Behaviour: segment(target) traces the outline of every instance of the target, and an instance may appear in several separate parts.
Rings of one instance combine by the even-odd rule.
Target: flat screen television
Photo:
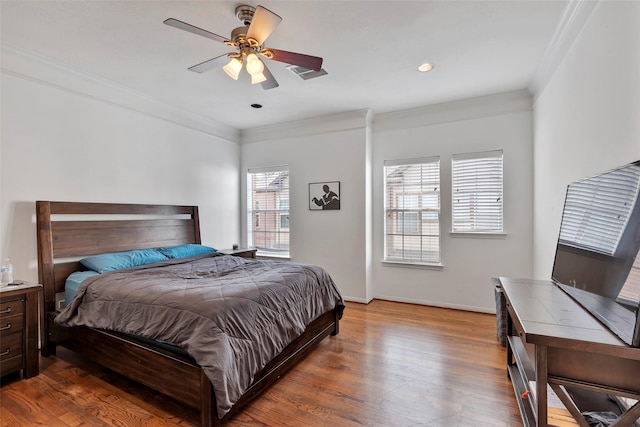
[[[552,273],[552,279],[558,286],[627,344],[634,347],[640,347],[640,199],[640,160],[570,184],[567,189],[561,224]]]

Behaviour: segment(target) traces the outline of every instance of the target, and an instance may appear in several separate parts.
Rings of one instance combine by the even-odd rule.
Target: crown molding
[[[79,72],[69,67],[5,42],[1,42],[0,49],[2,60],[0,70],[3,74],[10,75],[91,99],[125,108],[198,131],[222,139],[238,143],[240,139],[240,131],[234,128],[196,114],[176,108],[114,83],[108,80]]]
[[[403,128],[412,128],[498,115],[532,110],[532,103],[531,96],[525,88],[521,90],[471,98],[450,102],[410,109],[378,114],[374,117],[373,126],[375,131]]]
[[[371,118],[371,114],[369,109],[361,109],[322,116],[290,122],[247,129],[242,130],[240,139],[242,144],[271,140],[330,133],[355,129],[366,129],[370,122]]]
[[[552,37],[535,71],[528,88],[533,97],[534,103],[539,97],[543,91],[577,37],[584,27],[600,0],[570,0]]]

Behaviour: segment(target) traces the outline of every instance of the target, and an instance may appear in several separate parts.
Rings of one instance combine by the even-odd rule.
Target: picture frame
[[[326,210],[340,210],[340,181],[325,181],[323,182],[309,183],[309,210],[319,211]]]

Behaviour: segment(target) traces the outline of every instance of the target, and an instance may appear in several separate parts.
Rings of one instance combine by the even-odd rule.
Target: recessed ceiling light
[[[434,65],[430,63],[423,63],[418,67],[418,71],[422,72],[426,72],[431,71],[434,67]]]
[[[263,108],[262,107],[262,105],[257,103],[253,103],[252,105],[251,103],[251,107],[257,109]]]

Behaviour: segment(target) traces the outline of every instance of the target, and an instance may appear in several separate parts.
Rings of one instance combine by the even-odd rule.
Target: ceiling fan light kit
[[[264,69],[264,65],[262,61],[253,53],[249,53],[246,58],[247,63],[246,65],[246,69],[249,74],[253,76],[258,75],[262,73]]]
[[[254,84],[265,82],[267,80],[265,75],[262,73],[258,73],[260,74],[251,75],[251,83]]]
[[[237,50],[203,62],[189,68],[190,71],[201,73],[214,68],[222,67],[226,74],[236,81],[246,61],[246,70],[251,76],[251,84],[261,83],[264,90],[275,88],[279,85],[264,62],[260,57],[297,66],[311,70],[320,71],[322,66],[322,58],[308,55],[264,47],[264,42],[282,20],[280,16],[261,6],[240,5],[235,10],[236,16],[244,26],[234,28],[229,39],[171,17],[164,21],[165,24],[183,30],[223,43]]]
[[[240,71],[241,71],[243,64],[241,60],[235,57],[232,57],[230,61],[223,67],[223,69],[227,74],[228,75],[235,80],[238,80]]]

